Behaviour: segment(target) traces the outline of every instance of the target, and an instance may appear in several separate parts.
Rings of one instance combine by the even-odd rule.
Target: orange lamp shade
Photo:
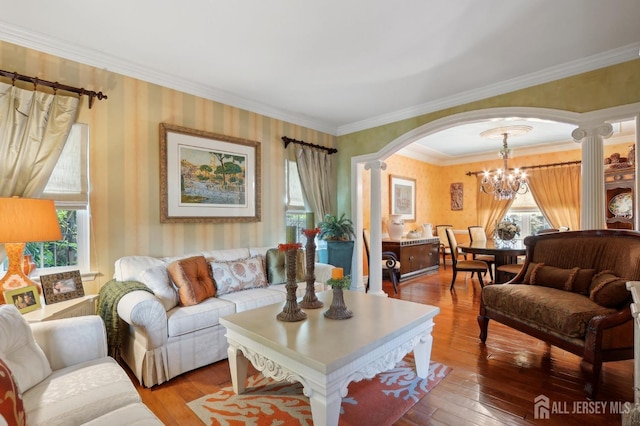
[[[30,285],[35,285],[41,291],[40,286],[28,278],[24,273],[22,265],[22,257],[26,242],[54,241],[62,239],[54,202],[50,200],[21,198],[15,197],[11,198],[0,198],[0,243],[4,243],[9,263],[5,276],[0,279],[0,292]],[[0,297],[1,304],[5,297]]]

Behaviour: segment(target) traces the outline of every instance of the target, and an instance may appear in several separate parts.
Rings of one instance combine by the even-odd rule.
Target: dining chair
[[[442,258],[442,262],[446,271],[446,255],[451,256],[451,252],[446,234],[446,229],[454,227],[451,225],[436,225],[436,234],[440,241],[440,251]]]
[[[458,271],[469,272],[477,272],[477,276],[481,286],[484,287],[482,275],[487,272],[488,266],[486,262],[477,260],[458,260],[458,247],[456,238],[452,228],[448,228],[445,230],[451,252],[453,274],[450,291],[453,289]]]
[[[477,242],[486,242],[487,238],[486,233],[484,227],[479,225],[471,226],[468,227],[470,239],[470,243]],[[493,268],[495,267],[495,256],[486,254],[473,254],[472,259],[486,262],[488,266],[488,271],[490,275],[492,282],[494,278],[493,272]]]
[[[390,251],[382,251],[382,270],[388,272],[394,289],[394,293],[398,294],[398,284],[400,273],[400,269],[401,265],[395,253]],[[363,229],[363,237],[369,270],[371,269],[370,254],[369,244],[370,238],[368,229]],[[369,279],[368,277],[366,287],[366,293],[369,289]]]

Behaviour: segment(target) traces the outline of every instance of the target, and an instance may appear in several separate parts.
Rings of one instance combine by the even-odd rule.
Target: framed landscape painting
[[[259,142],[161,123],[160,128],[160,217],[162,223],[191,222],[260,222],[261,192],[261,151]]]
[[[415,212],[416,208],[416,183],[415,179],[406,178],[390,175],[390,214],[399,214],[403,215],[404,220],[409,222],[417,220]]]

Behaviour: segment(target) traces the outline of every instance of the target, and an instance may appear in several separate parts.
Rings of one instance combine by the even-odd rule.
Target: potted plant
[[[345,275],[351,275],[351,267],[354,245],[355,234],[353,222],[343,214],[340,217],[330,214],[325,215],[323,219],[318,225],[320,231],[319,238],[327,242],[327,263],[338,267],[342,267]]]

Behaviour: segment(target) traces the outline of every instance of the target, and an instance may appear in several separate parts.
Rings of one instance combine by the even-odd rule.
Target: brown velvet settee
[[[478,319],[481,341],[486,343],[489,319],[494,320],[582,357],[581,368],[586,380],[584,389],[587,396],[595,400],[602,362],[633,358],[633,324],[630,310],[631,296],[625,286],[626,281],[640,280],[640,233],[633,231],[611,230],[587,230],[538,235],[525,238],[526,259],[522,269],[513,279],[504,284],[489,285],[483,288]]]

